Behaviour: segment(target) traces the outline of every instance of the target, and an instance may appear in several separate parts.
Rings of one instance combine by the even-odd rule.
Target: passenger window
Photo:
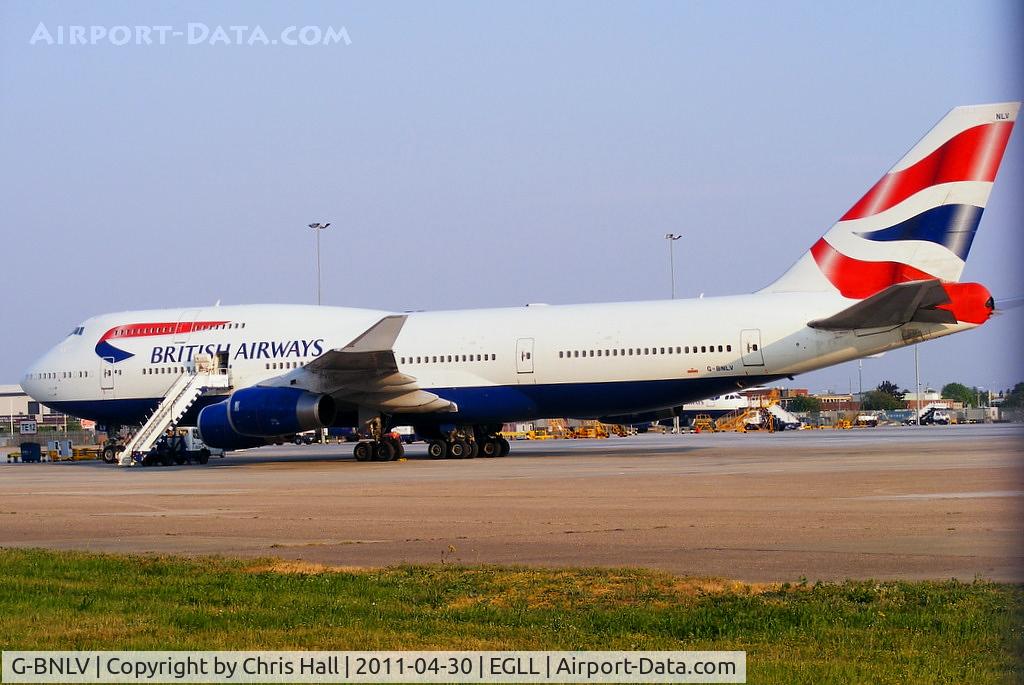
[[[660,348],[660,354],[665,354],[665,348]]]
[[[704,353],[706,352],[706,346],[701,346],[701,352]]]
[[[756,344],[755,343],[752,347],[753,351],[757,351],[758,349],[758,345]]]
[[[731,345],[726,345],[726,350],[727,352],[731,352],[732,350]]]
[[[718,352],[723,352],[723,347],[722,345],[718,345]]]

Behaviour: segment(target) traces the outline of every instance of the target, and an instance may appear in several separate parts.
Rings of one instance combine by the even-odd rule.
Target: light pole
[[[858,360],[858,372],[859,386],[858,401],[862,403],[863,397],[863,381],[862,377],[863,365],[863,358]]]
[[[316,234],[316,264],[317,286],[317,305],[321,305],[321,284],[320,253],[320,233],[328,227],[330,226],[330,222],[322,224],[318,222],[307,225],[314,230]]]
[[[664,238],[669,242],[670,262],[671,294],[671,299],[675,299],[674,261],[674,242],[681,238],[683,236],[671,233],[667,233]]]
[[[679,234],[667,233],[664,238],[668,241],[670,257],[671,300],[675,300],[674,258],[674,243],[683,236]],[[679,415],[673,416],[673,433],[679,435],[681,428]]]
[[[915,381],[916,385],[915,404],[916,425],[920,428],[921,411],[920,413],[921,400],[920,395],[921,391],[921,387],[919,369],[919,343],[914,343],[915,367]]]

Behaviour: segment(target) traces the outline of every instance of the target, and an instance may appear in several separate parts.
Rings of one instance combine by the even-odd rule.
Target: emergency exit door
[[[534,362],[533,358],[534,350],[534,338],[523,338],[517,340],[516,351],[516,356],[517,372],[520,374],[532,374],[534,371]]]
[[[740,348],[742,355],[743,366],[764,366],[764,360],[761,345],[761,335],[759,329],[746,329],[741,331],[741,341]]]

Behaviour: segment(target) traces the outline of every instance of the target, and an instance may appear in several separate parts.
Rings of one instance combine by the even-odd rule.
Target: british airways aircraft
[[[102,314],[86,320],[28,370],[21,384],[33,398],[60,412],[113,425],[139,425],[165,415],[163,425],[196,425],[208,445],[232,450],[266,444],[305,430],[335,426],[356,427],[364,438],[354,449],[357,459],[391,460],[401,453],[401,445],[389,437],[390,426],[411,424],[428,440],[432,458],[505,455],[509,444],[498,435],[501,423],[547,417],[598,418],[618,422],[668,418],[687,403],[969,329],[985,323],[996,306],[985,286],[959,281],[1021,103],[955,107],[777,280],[757,293],[702,299],[406,313],[350,308],[283,305],[215,306]]]

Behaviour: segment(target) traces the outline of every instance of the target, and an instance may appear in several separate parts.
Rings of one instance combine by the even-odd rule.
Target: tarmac
[[[684,575],[715,576],[758,582],[856,578],[1024,581],[1024,425],[973,425],[735,434],[646,435],[602,440],[516,441],[506,459],[428,460],[422,443],[410,447],[406,462],[355,463],[351,445],[281,446],[235,453],[204,466],[118,468],[97,462],[0,465],[0,545],[114,552],[275,557],[348,567],[374,567],[406,563],[503,564],[658,568]]]

